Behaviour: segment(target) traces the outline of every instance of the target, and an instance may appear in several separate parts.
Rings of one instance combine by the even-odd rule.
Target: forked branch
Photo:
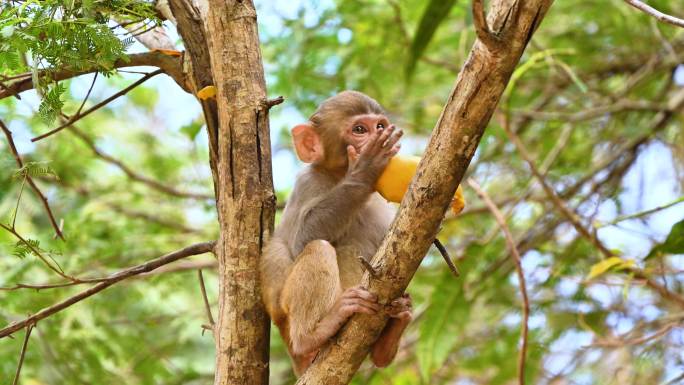
[[[468,183],[476,192],[484,202],[493,215],[495,219],[502,231],[508,248],[513,258],[519,282],[521,295],[523,302],[522,308],[523,318],[521,322],[521,346],[518,359],[518,385],[524,385],[526,355],[528,343],[528,324],[530,307],[527,292],[527,288],[521,261],[521,256],[503,214],[494,203],[485,191],[479,185],[474,179],[469,178]]]
[[[684,28],[684,19],[679,18],[663,13],[652,7],[638,0],[625,0],[625,2],[635,8],[640,10],[645,13],[654,17],[658,20],[669,24]]]
[[[131,277],[157,269],[159,267],[189,256],[212,252],[215,244],[213,241],[195,244],[168,254],[147,262],[121,271],[112,275],[101,282],[79,293],[51,306],[44,308],[36,313],[20,321],[12,323],[0,330],[0,338],[7,337],[24,328],[34,325],[39,321],[65,309],[121,281]]]
[[[57,223],[53,213],[48,203],[47,199],[35,183],[31,176],[27,174],[26,176],[26,180],[41,201],[48,216],[50,222],[57,236],[63,240],[65,240],[60,227]],[[13,140],[12,133],[2,120],[0,120],[0,127],[7,139],[10,150],[12,153],[19,168],[24,167],[24,164],[17,150]]]

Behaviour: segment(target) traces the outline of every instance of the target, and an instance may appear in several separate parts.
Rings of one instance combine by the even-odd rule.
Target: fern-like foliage
[[[23,167],[19,168],[14,172],[13,177],[17,179],[22,179],[28,176],[31,177],[45,176],[50,175],[58,179],[58,176],[53,168],[49,165],[49,161],[41,161],[39,162],[26,162]]]
[[[160,25],[161,21],[157,17],[153,1],[137,0],[40,0],[0,2],[0,75],[15,75],[21,73],[33,72],[34,85],[43,96],[39,115],[48,122],[54,120],[62,107],[61,96],[64,92],[64,88],[52,82],[51,71],[80,71],[85,69],[94,68],[105,74],[112,73],[114,61],[125,59],[125,50],[133,41],[126,31],[122,36],[111,20],[122,22],[139,22],[149,26]]]
[[[40,243],[38,240],[30,239],[26,239],[26,242],[18,241],[13,247],[12,251],[12,255],[13,255],[21,259],[23,259],[35,253],[33,250],[40,252]]]

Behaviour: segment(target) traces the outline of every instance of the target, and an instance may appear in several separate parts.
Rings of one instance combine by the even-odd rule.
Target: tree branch
[[[661,103],[643,100],[639,100],[635,101],[626,99],[623,99],[607,105],[594,107],[581,110],[581,111],[572,113],[540,111],[513,111],[514,114],[521,116],[530,118],[537,121],[557,120],[567,122],[579,122],[598,118],[605,115],[619,112],[638,111],[658,111],[667,110],[667,106]]]
[[[206,20],[206,16],[193,0],[168,0],[168,5],[177,22],[177,29],[182,38],[189,57],[188,63],[189,71],[188,81],[192,86],[192,90],[198,90],[214,84],[210,59],[207,35],[203,21]],[[218,189],[219,183],[217,171],[218,157],[218,109],[216,99],[212,98],[205,100],[200,100],[207,128],[209,143],[210,166],[214,183],[215,196],[218,197]],[[201,5],[206,6],[206,3]]]
[[[25,337],[21,349],[20,356],[14,379],[11,385],[18,385],[21,371],[23,365],[28,344],[30,336],[34,326],[33,324],[27,325]]]
[[[519,385],[524,385],[525,365],[528,341],[528,324],[530,307],[529,302],[524,274],[521,263],[521,258],[512,235],[504,217],[504,216],[487,194],[474,179],[469,178],[468,183],[483,200],[491,212],[504,234],[505,240],[514,261],[519,282],[521,295],[523,302],[522,308],[523,318],[521,324],[521,346],[518,361],[518,381]]]
[[[658,20],[669,24],[684,28],[684,20],[661,12],[654,8],[646,4],[641,1],[635,0],[623,0],[627,3],[633,7],[645,13],[654,17]]]
[[[205,307],[206,314],[213,334],[215,331],[215,322],[212,314],[211,309],[207,295],[203,275],[201,269],[198,269],[197,272],[202,296]]]
[[[139,274],[145,273],[167,264],[189,256],[212,252],[215,245],[215,241],[195,244],[144,263],[121,271],[110,276],[92,287],[51,306],[42,309],[33,315],[28,317],[23,320],[12,323],[0,330],[0,338],[6,337],[30,325],[34,325],[39,321],[65,309],[121,281]]]
[[[65,239],[60,228],[55,219],[52,211],[45,196],[34,182],[31,176],[27,174],[25,178],[38,197],[41,201],[48,216],[50,222],[57,236],[63,240]],[[17,164],[21,168],[25,166],[17,150],[13,140],[11,132],[2,120],[0,120],[0,127],[8,140],[8,144]]]
[[[361,283],[378,296],[380,303],[386,303],[397,297],[404,291],[436,236],[441,221],[466,170],[513,71],[532,35],[551,5],[552,0],[530,0],[517,3],[515,11],[511,10],[510,1],[492,1],[490,19],[505,32],[505,49],[492,53],[481,40],[476,41],[458,77],[431,137],[429,145],[397,215],[371,263],[376,269],[379,278],[372,278],[366,272]],[[386,315],[355,314],[337,335],[336,339],[321,351],[314,362],[298,381],[297,385],[330,384],[347,384],[357,370],[387,321]]]
[[[479,39],[491,50],[496,50],[502,48],[502,40],[494,34],[491,31],[487,23],[486,17],[484,9],[483,0],[472,0],[472,7],[473,21],[476,33]]]
[[[684,196],[663,205],[658,206],[654,208],[630,214],[626,215],[619,216],[608,222],[602,223],[596,225],[597,228],[616,225],[618,223],[628,220],[633,219],[640,218],[671,207],[683,202],[684,202]]]
[[[165,73],[173,78],[176,83],[187,92],[190,92],[181,65],[181,58],[176,56],[171,56],[155,51],[129,55],[126,59],[120,59],[114,62],[113,68],[118,68],[142,66],[150,66],[157,67]],[[0,88],[0,99],[15,95],[21,92],[32,89],[35,87],[31,73],[29,72],[24,74],[16,75],[16,80]],[[92,67],[85,70],[79,71],[63,70],[58,68],[41,71],[39,77],[47,76],[54,81],[60,81],[99,71],[102,68],[96,67]]]
[[[69,131],[79,138],[96,156],[104,161],[113,165],[120,169],[126,176],[133,180],[144,184],[153,189],[172,196],[183,198],[187,198],[201,200],[207,200],[215,198],[208,194],[195,193],[180,191],[173,187],[162,183],[158,181],[135,171],[119,160],[103,152],[95,145],[94,141],[90,138],[82,131],[74,125],[65,124]]]
[[[528,164],[532,172],[553,204],[572,225],[578,233],[598,249],[605,258],[609,258],[615,255],[597,238],[596,232],[592,232],[583,225],[578,215],[566,205],[554,190],[549,186],[544,177],[536,167],[530,155],[522,143],[519,137],[507,127],[504,127],[511,141],[513,142],[524,161]],[[654,281],[643,273],[640,269],[632,268],[626,270],[633,274],[635,278],[644,280],[647,286],[659,293],[662,298],[669,300],[684,308],[684,297],[671,291]]]
[[[45,133],[31,139],[31,142],[35,142],[50,136],[58,132],[97,110],[105,106],[109,103],[118,98],[125,95],[132,90],[151,78],[163,72],[161,69],[148,73],[130,85],[111,96],[98,103],[84,112],[75,115],[69,118],[67,122]]]

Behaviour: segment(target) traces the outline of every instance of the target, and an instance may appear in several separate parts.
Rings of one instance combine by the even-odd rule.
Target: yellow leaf
[[[593,279],[611,270],[617,270],[630,268],[635,266],[635,261],[630,259],[631,260],[624,260],[618,257],[611,257],[594,264],[591,268],[589,274],[587,278],[589,280]]]
[[[203,88],[197,92],[197,97],[203,100],[205,100],[212,97],[215,97],[216,93],[216,87],[212,85]]]
[[[400,203],[407,190],[410,183],[417,169],[420,158],[416,156],[411,156],[395,155],[390,161],[376,183],[376,190],[387,200],[391,202]],[[459,186],[451,203],[452,211],[456,214],[460,213],[466,204],[463,196],[461,187]]]

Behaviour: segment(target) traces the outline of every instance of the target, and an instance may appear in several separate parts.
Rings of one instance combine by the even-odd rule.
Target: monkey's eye
[[[385,127],[386,126],[382,123],[380,123],[375,127],[378,129],[384,129]]]
[[[357,134],[363,134],[367,132],[367,130],[364,126],[360,125],[357,125],[352,128],[352,133]]]

